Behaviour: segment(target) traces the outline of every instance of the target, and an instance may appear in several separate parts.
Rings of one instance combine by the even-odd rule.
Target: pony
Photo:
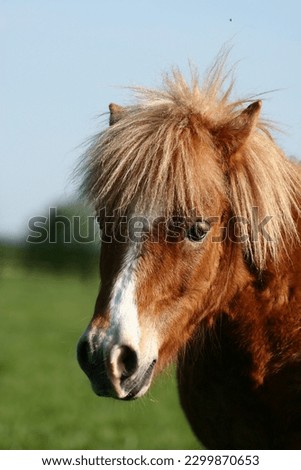
[[[136,100],[129,106],[110,105],[110,125],[93,138],[85,154],[81,168],[84,192],[94,204],[101,231],[100,270],[101,284],[93,316],[77,347],[78,361],[97,395],[123,400],[134,400],[146,394],[153,379],[170,363],[176,362],[180,402],[193,431],[206,448],[217,449],[301,449],[301,285],[300,210],[301,172],[298,163],[287,158],[274,140],[272,124],[261,117],[262,100],[253,98],[232,99],[234,81],[232,70],[225,71],[225,56],[220,55],[201,81],[194,69],[188,81],[177,68],[164,76],[161,89],[134,88]]]

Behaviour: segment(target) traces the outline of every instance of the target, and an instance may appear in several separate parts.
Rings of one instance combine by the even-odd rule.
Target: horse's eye
[[[195,242],[199,242],[203,240],[209,231],[210,230],[210,226],[208,222],[204,221],[199,221],[187,229],[186,235],[189,240]]]

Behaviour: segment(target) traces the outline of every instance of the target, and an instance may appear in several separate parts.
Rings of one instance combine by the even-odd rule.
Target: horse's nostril
[[[117,367],[119,370],[121,374],[121,380],[129,377],[134,374],[137,368],[138,364],[138,359],[137,354],[133,349],[128,346],[121,346],[119,349],[120,352],[117,359]]]
[[[85,339],[81,338],[77,346],[77,359],[82,369],[86,372],[87,368],[89,364],[90,347],[88,342],[87,339]]]

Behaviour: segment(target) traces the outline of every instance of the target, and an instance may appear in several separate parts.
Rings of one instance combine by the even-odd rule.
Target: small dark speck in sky
[[[230,18],[229,21],[232,22],[232,18]]]

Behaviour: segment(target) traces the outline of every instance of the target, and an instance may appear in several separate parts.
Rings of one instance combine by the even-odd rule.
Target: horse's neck
[[[282,266],[264,271],[260,276],[250,272],[249,278],[245,273],[245,285],[239,287],[236,293],[228,302],[224,310],[235,327],[235,336],[234,340],[239,342],[244,351],[250,354],[252,365],[250,373],[257,384],[261,384],[266,376],[282,368],[284,364],[293,359],[301,359],[301,253],[300,246],[291,248],[290,261],[284,261]]]

